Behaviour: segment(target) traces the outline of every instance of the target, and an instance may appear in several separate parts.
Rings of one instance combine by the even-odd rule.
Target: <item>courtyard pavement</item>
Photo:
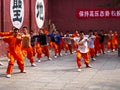
[[[51,61],[47,60],[47,58],[45,57],[41,59],[43,61],[40,63],[38,63],[36,58],[35,57],[35,62],[37,65],[37,67],[31,67],[29,60],[26,59],[25,62],[25,71],[26,69],[27,73],[19,73],[19,70],[17,66],[16,61],[15,63],[12,76],[11,78],[6,78],[6,70],[8,61],[7,58],[0,58],[0,60],[4,65],[5,66],[0,66],[0,90],[120,90],[120,57],[118,57],[117,51],[109,53],[103,54],[102,54],[98,57],[95,58],[97,59],[96,61],[92,61],[90,62],[93,67],[94,68],[86,68],[83,61],[82,70],[83,71],[79,72],[77,70],[77,66],[75,57],[75,53],[67,55],[67,56],[63,54],[63,56],[56,59],[53,57],[53,53],[51,56],[53,60]]]

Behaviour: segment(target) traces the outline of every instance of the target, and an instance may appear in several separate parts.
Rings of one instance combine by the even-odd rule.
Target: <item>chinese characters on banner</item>
[[[14,14],[13,21],[17,21],[21,22],[22,20],[22,16],[21,18],[20,13],[22,8],[22,4],[21,0],[16,1],[18,0],[14,0],[13,5],[13,12]]]
[[[18,27],[16,28],[20,28],[22,25],[24,17],[24,5],[23,0],[11,0],[10,7],[10,11],[11,19],[13,26]]]
[[[93,9],[89,9],[83,10],[85,9],[81,10],[83,9],[78,9],[77,8],[76,13],[77,18],[120,18],[120,9],[97,9],[91,10]]]
[[[43,11],[43,7],[42,3],[37,3],[37,18],[38,18],[42,20],[43,20],[43,15],[42,17]]]
[[[24,16],[24,0],[11,0],[10,5],[10,11],[11,19],[13,26],[15,26],[17,28],[21,28],[22,24],[23,24]],[[45,12],[44,1],[42,0],[36,0],[35,11],[35,15],[37,26],[40,28],[43,26],[45,17]]]
[[[40,29],[42,27],[44,23],[45,13],[44,1],[42,0],[36,0],[35,11],[35,16],[37,25]]]

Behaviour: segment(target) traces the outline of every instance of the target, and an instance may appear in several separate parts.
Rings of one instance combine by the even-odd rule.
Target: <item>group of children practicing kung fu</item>
[[[103,30],[97,31],[89,30],[87,35],[86,33],[85,35],[84,31],[77,31],[76,29],[75,33],[71,34],[68,30],[64,35],[62,32],[58,32],[57,30],[53,30],[52,33],[50,33],[45,29],[42,28],[38,30],[38,33],[34,33],[34,31],[29,31],[27,27],[25,26],[24,25],[22,32],[23,33],[19,32],[19,29],[14,27],[8,32],[0,32],[0,40],[2,40],[6,43],[8,44],[7,53],[7,57],[9,58],[8,63],[6,74],[7,74],[6,77],[9,78],[11,77],[14,64],[15,60],[16,60],[21,73],[26,73],[25,69],[24,68],[24,61],[26,57],[29,59],[31,66],[35,67],[36,66],[34,58],[35,57],[39,60],[37,60],[40,64],[42,56],[45,56],[49,59],[47,60],[52,60],[51,55],[51,50],[53,50],[55,60],[57,58],[59,58],[59,56],[62,56],[62,52],[60,51],[64,51],[65,53],[65,55],[76,53],[76,62],[78,67],[78,71],[81,71],[81,67],[82,65],[81,61],[82,57],[87,68],[92,68],[92,66],[90,64],[90,60],[96,61],[96,56],[98,56],[101,54],[106,54],[105,49],[105,41],[107,44],[107,52],[114,52],[118,47],[118,35],[117,31],[113,32],[111,29],[108,33],[104,33],[104,31]],[[1,66],[4,65],[1,61],[0,64]]]

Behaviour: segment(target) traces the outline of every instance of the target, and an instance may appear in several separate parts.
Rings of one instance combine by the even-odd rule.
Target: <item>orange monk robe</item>
[[[100,53],[100,43],[99,42],[100,38],[97,34],[96,37],[94,41],[95,49],[95,54]]]
[[[73,43],[73,47],[75,51],[77,50],[78,46],[75,40]],[[76,33],[74,33],[73,35],[72,33],[72,37],[78,37],[80,35]]]
[[[13,35],[13,32],[0,32],[0,36],[2,37],[5,36],[9,36]],[[10,58],[10,53],[8,47],[7,50],[7,57]]]
[[[115,46],[115,49],[119,48],[118,47],[118,34],[114,34],[113,37],[113,42]]]
[[[4,37],[4,39],[3,40],[8,43],[10,56],[10,58],[9,56],[10,60],[8,64],[7,71],[6,73],[8,74],[12,74],[12,70],[14,65],[15,60],[17,60],[17,63],[20,70],[23,71],[24,69],[24,58],[22,54],[21,47],[22,43],[21,45],[22,41],[21,39],[18,39],[18,36],[14,37],[15,36],[10,36],[8,37]]]

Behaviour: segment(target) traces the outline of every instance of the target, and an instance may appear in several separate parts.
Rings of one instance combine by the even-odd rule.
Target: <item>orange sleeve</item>
[[[75,34],[72,34],[72,37],[75,37]]]
[[[47,36],[49,32],[48,31],[48,30],[44,29],[44,32]]]
[[[9,36],[13,34],[13,32],[0,32],[0,36],[3,36],[1,37],[5,36]]]
[[[6,37],[8,36],[4,37],[4,39],[3,40],[8,43],[10,42],[10,37]]]

